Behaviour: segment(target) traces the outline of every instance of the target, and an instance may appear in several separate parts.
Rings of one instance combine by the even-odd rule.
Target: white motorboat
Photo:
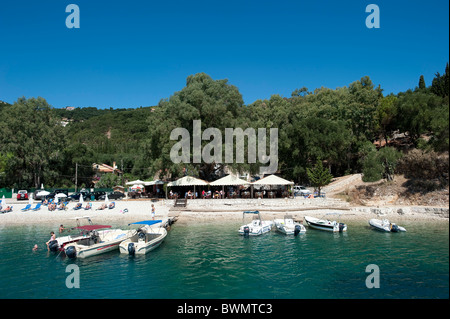
[[[118,249],[120,243],[133,235],[133,230],[109,229],[112,226],[106,225],[87,225],[85,226],[75,227],[85,232],[86,232],[86,237],[75,242],[66,244],[64,248],[66,256],[70,258],[84,258],[97,255]]]
[[[127,253],[130,255],[141,254],[145,254],[153,250],[159,246],[163,241],[167,235],[167,231],[162,220],[148,220],[129,224],[130,225],[136,224],[141,226],[136,230],[134,230],[134,234],[130,237],[120,243],[119,247],[120,253]]]
[[[406,232],[406,230],[404,227],[396,225],[395,223],[391,223],[388,219],[381,219],[383,220],[377,219],[370,219],[369,221],[369,225],[373,227],[374,229],[387,232]]]
[[[79,241],[79,240],[87,238],[89,235],[88,231],[83,230],[76,232],[71,232],[78,228],[74,227],[69,230],[71,234],[64,236],[59,237],[49,243],[48,247],[50,251],[56,252],[57,251],[64,251],[65,245]],[[83,226],[83,224],[89,225],[93,225],[92,219],[88,216],[82,216],[78,217],[71,218],[76,220],[77,227]]]
[[[287,235],[292,235],[296,236],[301,233],[305,233],[306,232],[306,228],[300,223],[294,221],[291,215],[285,215],[283,219],[274,219],[274,224],[277,230],[278,231]]]
[[[251,223],[241,226],[238,231],[240,235],[249,236],[256,236],[261,235],[270,231],[273,225],[273,221],[264,221],[261,219],[260,212],[258,211],[244,211],[243,214],[243,222],[247,214],[251,214],[253,215],[253,219]]]
[[[305,216],[304,219],[308,225],[308,226],[313,228],[315,229],[333,232],[343,232],[347,231],[347,225],[343,223],[337,222],[339,221],[331,221],[327,219],[321,219],[313,217],[307,216]],[[325,215],[331,215],[336,213],[329,213]]]

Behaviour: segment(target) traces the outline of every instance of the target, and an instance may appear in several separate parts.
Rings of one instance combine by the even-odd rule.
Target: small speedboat
[[[84,226],[76,227],[86,233],[86,237],[82,239],[64,246],[65,253],[67,257],[72,258],[78,257],[79,258],[85,258],[101,254],[118,249],[121,242],[132,236],[132,230],[108,229],[112,227],[108,225],[88,225]]]
[[[162,220],[149,220],[128,224],[131,225],[136,224],[141,226],[133,232],[135,234],[120,243],[119,247],[120,253],[127,253],[130,255],[141,254],[145,254],[153,250],[159,246],[163,241],[167,235],[167,232]]]
[[[333,232],[343,232],[347,231],[347,225],[343,223],[341,223],[337,221],[331,221],[327,219],[321,219],[313,217],[307,216],[304,217],[304,218],[309,227],[320,230],[328,231]],[[329,215],[333,213],[329,213],[325,215]]]
[[[292,235],[297,236],[298,234],[306,232],[306,228],[301,224],[297,222],[294,221],[291,215],[285,215],[283,219],[274,219],[274,224],[276,228],[276,230],[287,235]]]
[[[76,228],[85,225],[83,224],[90,225],[94,225],[90,217],[88,216],[82,216],[78,217],[70,218],[76,220],[77,227],[69,228],[70,233],[69,235],[57,237],[55,240],[49,242],[48,247],[50,251],[55,252],[60,251],[64,251],[64,247],[69,244],[76,242],[80,240],[85,239],[89,236],[89,232],[78,228]]]
[[[406,232],[406,228],[399,226],[394,223],[392,223],[387,219],[379,220],[381,219],[370,219],[369,221],[369,225],[373,227],[374,229],[387,232]]]
[[[240,235],[249,236],[256,236],[261,235],[270,231],[273,225],[273,221],[264,221],[261,219],[260,212],[258,211],[244,211],[243,214],[243,219],[244,221],[246,215],[249,214],[254,214],[253,219],[251,223],[241,226],[238,231]]]

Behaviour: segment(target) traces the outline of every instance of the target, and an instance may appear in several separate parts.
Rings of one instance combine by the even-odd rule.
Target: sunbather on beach
[[[104,202],[99,208],[96,209],[99,210],[103,210],[107,208],[107,206]]]
[[[1,210],[0,211],[1,213],[5,213],[13,211],[12,210],[11,206],[7,206],[7,207]]]

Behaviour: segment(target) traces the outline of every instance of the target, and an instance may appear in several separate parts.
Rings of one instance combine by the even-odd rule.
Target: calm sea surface
[[[403,233],[382,233],[368,228],[365,223],[357,222],[348,225],[348,233],[336,234],[311,229],[297,237],[283,235],[274,231],[259,237],[244,238],[236,233],[240,223],[185,225],[176,222],[161,246],[145,256],[130,257],[117,251],[90,258],[71,260],[46,251],[45,244],[52,230],[57,232],[57,227],[43,226],[0,227],[0,298],[227,298],[441,298],[449,298],[449,228],[447,222],[410,222],[404,225],[409,232]],[[366,284],[366,267],[370,264],[378,265],[380,273],[380,288],[367,289]],[[80,288],[66,288],[66,279],[71,273],[66,271],[66,267],[72,264],[79,266],[80,276]],[[36,242],[41,249],[34,253],[31,249]]]

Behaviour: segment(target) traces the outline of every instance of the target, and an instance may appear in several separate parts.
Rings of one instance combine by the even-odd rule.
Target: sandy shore
[[[44,206],[38,211],[21,211],[29,202],[7,202],[8,205],[13,205],[13,212],[0,215],[0,226],[32,224],[75,224],[73,217],[84,216],[90,216],[95,223],[107,223],[115,225],[126,224],[137,221],[151,219],[151,204],[155,204],[156,212],[156,219],[161,219],[173,216],[179,217],[177,223],[186,223],[235,222],[242,221],[242,212],[246,210],[259,210],[264,219],[282,218],[286,214],[292,215],[296,219],[302,220],[305,215],[320,217],[329,212],[341,212],[340,222],[357,221],[367,221],[372,218],[387,218],[398,223],[405,221],[419,221],[427,220],[432,221],[449,222],[449,207],[443,207],[416,206],[406,207],[393,206],[383,207],[352,207],[346,202],[331,198],[327,199],[317,198],[312,199],[297,198],[293,199],[209,199],[188,200],[188,205],[184,208],[174,208],[174,200],[161,200],[153,202],[149,200],[128,200],[116,201],[115,209],[97,210],[103,202],[92,202],[93,210],[74,210],[76,203],[70,203],[66,211],[50,211]]]

